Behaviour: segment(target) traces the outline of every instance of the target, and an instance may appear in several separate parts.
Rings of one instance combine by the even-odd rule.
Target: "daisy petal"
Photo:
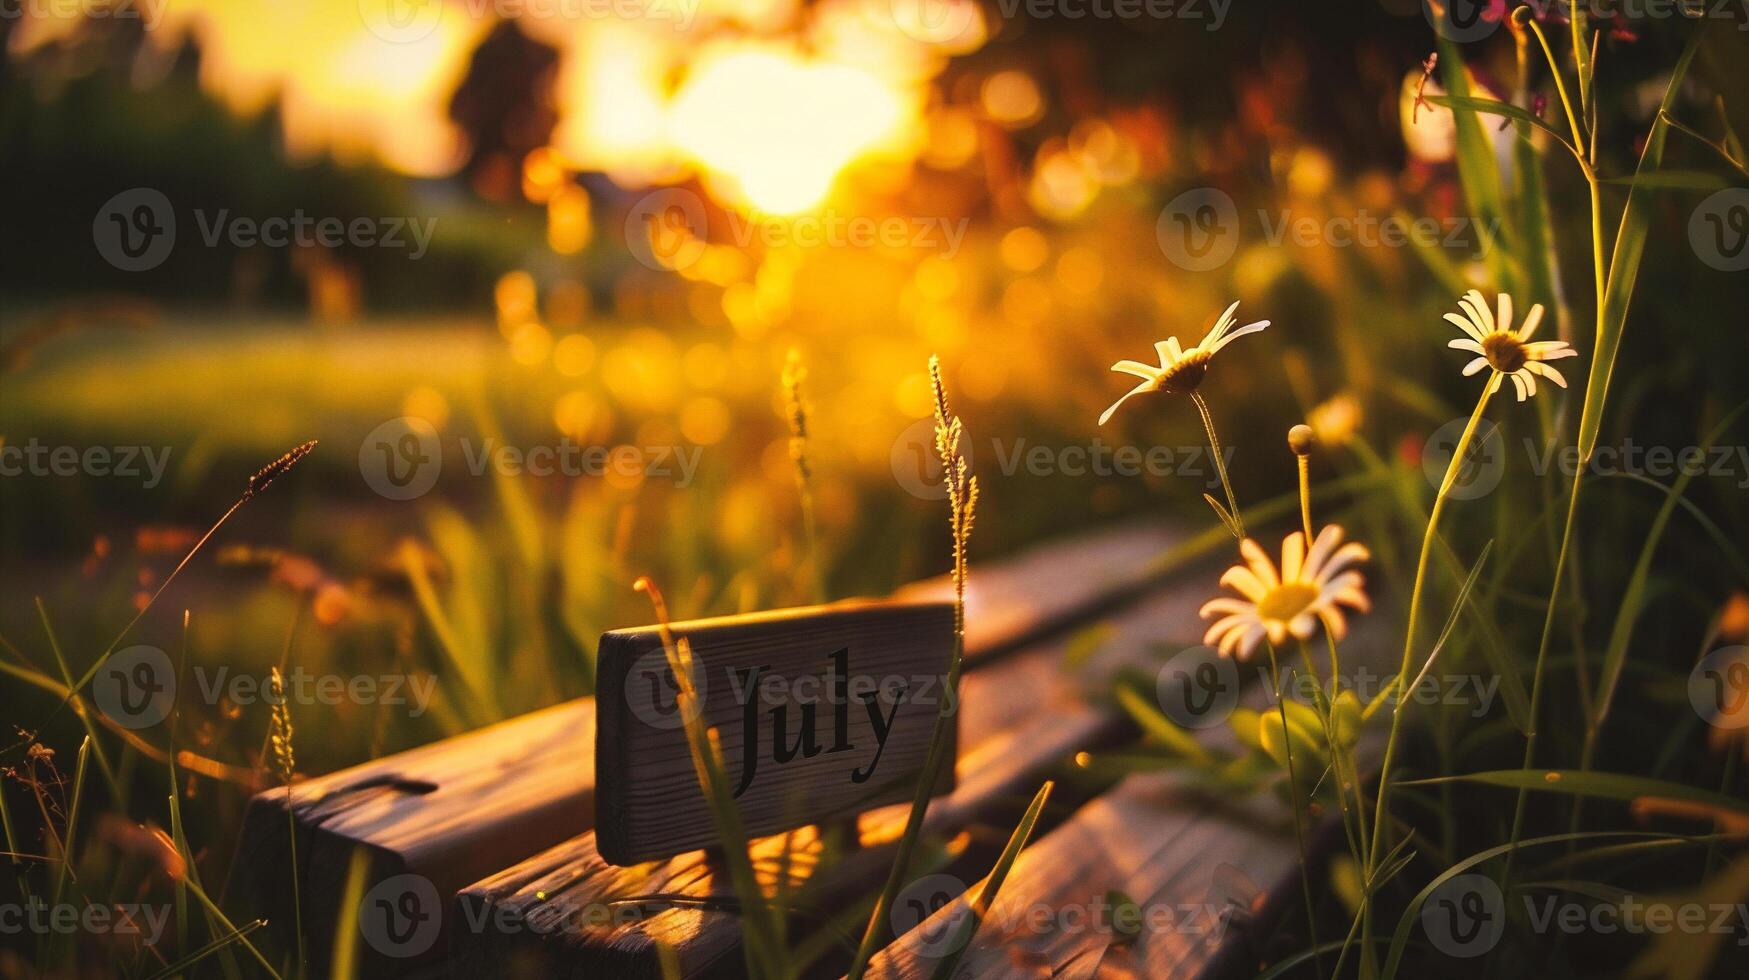
[[[1510,377],[1516,390],[1517,400],[1522,403],[1526,398],[1527,394],[1525,383],[1519,372],[1514,372]]]
[[[1552,360],[1575,356],[1579,353],[1563,341],[1542,341],[1525,345],[1527,357],[1536,360]]]
[[[1509,293],[1501,292],[1497,297],[1498,311],[1496,325],[1496,329],[1500,331],[1510,331],[1511,327],[1513,311],[1513,302]]]
[[[1205,349],[1212,343],[1219,340],[1236,319],[1235,312],[1241,301],[1235,301],[1225,309],[1198,346]]]
[[[1460,301],[1460,305],[1465,306],[1470,310],[1478,326],[1488,333],[1493,333],[1498,329],[1491,311],[1483,295],[1479,290],[1470,289]]]
[[[1109,369],[1114,372],[1128,374],[1144,380],[1153,380],[1161,375],[1161,369],[1134,360],[1127,359],[1118,361]]]
[[[1281,583],[1271,560],[1254,540],[1247,538],[1240,543],[1241,555],[1245,558],[1250,569],[1255,575],[1258,581],[1268,588],[1273,588]]]
[[[1317,579],[1323,564],[1341,541],[1344,533],[1340,526],[1331,524],[1319,531],[1307,553],[1301,574],[1305,579]]]
[[[1521,341],[1527,341],[1535,333],[1541,322],[1545,313],[1543,305],[1539,303],[1534,305],[1527,315],[1523,325],[1518,332],[1518,336]]]
[[[1477,373],[1489,365],[1486,357],[1478,357],[1471,360],[1463,369],[1462,374],[1467,377]]]
[[[1482,346],[1475,340],[1466,337],[1452,340],[1448,342],[1448,347],[1454,349],[1470,352],[1479,355],[1484,353]]]
[[[1275,646],[1280,646],[1284,644],[1288,635],[1287,624],[1277,620],[1264,620],[1263,623],[1270,643]]]
[[[1305,553],[1305,541],[1303,532],[1295,531],[1284,540],[1283,546],[1281,570],[1282,580],[1291,582],[1299,580]]]
[[[1199,617],[1206,619],[1215,613],[1243,614],[1250,611],[1254,608],[1252,604],[1229,596],[1223,596],[1211,600],[1204,604],[1199,611]]]
[[[1445,313],[1444,318],[1455,325],[1475,341],[1480,342],[1485,336],[1475,324],[1468,318],[1455,313]]]
[[[1232,588],[1254,602],[1259,599],[1268,592],[1268,587],[1262,584],[1250,568],[1243,566],[1232,566],[1221,576],[1220,583],[1223,587]]]
[[[1270,326],[1271,320],[1258,321],[1227,333],[1218,340],[1207,350],[1211,355],[1219,351],[1239,337],[1261,331]]]
[[[1111,418],[1123,403],[1136,395],[1143,393],[1151,389],[1152,381],[1145,381],[1123,395],[1103,412],[1098,423],[1101,427]]]
[[[1557,369],[1541,361],[1532,361],[1527,363],[1526,368],[1532,372],[1539,374],[1563,388],[1567,387],[1566,379]]]
[[[1315,632],[1317,624],[1317,619],[1311,612],[1307,611],[1295,616],[1289,623],[1289,630],[1297,638],[1301,640],[1309,639]]]

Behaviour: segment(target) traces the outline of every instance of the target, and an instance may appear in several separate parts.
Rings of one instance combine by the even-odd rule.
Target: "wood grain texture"
[[[1027,977],[1140,978],[1151,980],[1252,976],[1258,972],[1270,931],[1292,903],[1301,901],[1298,850],[1287,805],[1270,792],[1237,798],[1210,796],[1187,774],[1169,771],[1133,775],[1030,844],[1022,853],[956,969],[954,979]],[[963,891],[886,947],[873,960],[867,976],[887,980],[933,977],[967,911]],[[1384,669],[1392,648],[1380,620],[1363,621],[1344,645],[1344,668]],[[1105,897],[1113,889],[1135,901],[1142,928],[1131,937],[1114,934]],[[1207,746],[1231,751],[1238,742],[1225,724],[1192,733]],[[1274,710],[1267,684],[1250,683],[1240,702],[1256,710]],[[1373,730],[1358,749],[1364,772],[1376,757],[1379,731]],[[1329,844],[1339,837],[1332,815],[1313,836]],[[1240,670],[1245,681],[1266,680],[1255,666]]]
[[[372,856],[370,884],[408,871],[429,877],[445,905],[457,889],[571,838],[591,826],[594,810],[594,699],[583,699],[300,783],[291,793],[308,949],[315,975],[324,974],[343,880],[353,847],[362,844]],[[1134,524],[1045,544],[977,568],[968,601],[977,614],[968,631],[968,670],[989,657],[1090,614],[1172,540],[1159,528]],[[293,927],[285,789],[260,793],[248,807],[230,889],[266,919],[288,949]],[[409,976],[441,967],[445,938],[426,953],[400,962],[373,955],[367,944],[366,976]],[[964,707],[961,725],[1007,726],[1027,704],[992,694]],[[977,763],[958,767],[961,780],[1000,781],[989,761],[1003,759],[1006,749],[975,748]],[[952,593],[945,577],[906,586],[897,595],[908,600],[941,600]],[[719,936],[734,931],[732,916],[714,912],[699,919]],[[1046,671],[1025,676],[1042,691],[1056,680]],[[678,882],[688,873],[684,854],[673,869]],[[931,811],[947,812],[955,797],[941,799]],[[1058,734],[1042,730],[1025,739]]]
[[[252,913],[265,917],[290,949],[295,921],[291,892],[290,825],[295,824],[305,944],[318,974],[324,974],[352,850],[363,846],[371,856],[370,886],[402,873],[424,876],[445,905],[458,888],[589,828],[593,813],[594,774],[591,747],[595,722],[595,701],[581,699],[296,784],[288,794],[293,820],[287,823],[288,793],[282,788],[263,791],[249,801],[231,882]],[[428,949],[403,959],[383,956],[368,943],[360,943],[368,976],[398,976],[443,956],[442,936]],[[430,910],[442,919],[443,907]]]
[[[743,826],[752,837],[848,816],[911,797],[944,696],[953,643],[953,609],[948,603],[850,603],[678,623],[671,629],[690,642],[705,724],[716,729]],[[643,628],[605,633],[598,651],[597,828],[599,852],[621,866],[666,857],[715,843],[717,835],[671,695],[673,685],[657,629]],[[945,769],[937,793],[952,788],[952,772]],[[955,747],[957,713],[946,735]]]
[[[692,901],[732,898],[732,889],[703,851],[631,868],[614,867],[601,859],[592,833],[567,842],[461,891],[451,923],[457,977],[659,976],[658,943],[673,948],[685,977],[735,976],[742,970],[738,917],[730,910],[633,902],[641,896],[675,896]],[[1114,671],[1151,661],[1155,644],[1193,642],[1201,629],[1195,613],[1204,596],[1181,589],[1149,596],[1112,623],[1101,649],[1072,675],[1061,667],[1070,637],[1028,645],[1008,657],[973,660],[965,677],[957,789],[930,805],[925,830],[938,839],[966,829],[999,842],[1042,778],[1081,750],[1113,744],[1129,730],[1124,719],[1108,705],[1082,692],[1105,689]],[[805,880],[804,893],[811,907],[839,908],[877,889],[892,861],[891,844],[901,830],[907,807],[898,805],[862,815],[858,825],[865,846],[817,876],[808,861],[817,843],[812,827],[797,832],[787,844],[803,853],[790,874]],[[754,845],[765,869],[775,868],[785,840],[774,836]],[[1032,580],[1041,587],[1054,581],[1046,576]]]
[[[1023,851],[956,972],[955,977],[1133,977],[1160,980],[1203,976],[1210,961],[1225,949],[1254,941],[1249,931],[1280,912],[1281,885],[1297,872],[1297,851],[1290,827],[1276,801],[1261,796],[1223,806],[1180,785],[1184,778],[1172,772],[1133,776]],[[868,976],[889,979],[930,977],[950,950],[954,927],[965,912],[962,894],[876,956]],[[1139,906],[1140,934],[1128,940],[1110,930],[1105,895],[1119,889]]]

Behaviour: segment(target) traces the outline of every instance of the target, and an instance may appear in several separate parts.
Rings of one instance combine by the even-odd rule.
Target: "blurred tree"
[[[504,202],[516,199],[521,161],[529,151],[546,144],[557,119],[553,99],[557,50],[527,36],[513,20],[499,23],[473,53],[468,70],[451,99],[448,114],[463,131],[469,143],[469,156],[462,170],[477,193],[490,200]]]

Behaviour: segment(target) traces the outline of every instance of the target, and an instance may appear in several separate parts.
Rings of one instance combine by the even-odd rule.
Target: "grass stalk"
[[[688,638],[674,636],[666,604],[659,588],[647,577],[639,577],[633,588],[648,595],[658,621],[658,630],[669,667],[677,681],[677,702],[692,761],[722,848],[723,863],[742,908],[746,965],[752,977],[781,979],[791,975],[780,940],[781,930],[770,920],[774,913],[767,905],[749,855],[747,834],[729,787],[717,732],[706,727],[696,684],[693,658]]]
[[[1273,644],[1266,641],[1265,646],[1268,651],[1272,685],[1282,729],[1284,763],[1288,777],[1288,788],[1300,868],[1300,878],[1308,922],[1308,931],[1312,946],[1318,945],[1315,911],[1310,879],[1309,856],[1306,844],[1300,791],[1293,759],[1292,746],[1293,740],[1285,707],[1285,700],[1276,651]],[[1320,979],[1322,975],[1321,965],[1314,961],[1314,966]]]
[[[1410,595],[1401,666],[1395,682],[1399,690],[1405,690],[1411,671],[1422,597],[1426,583],[1429,562],[1437,536],[1437,527],[1451,488],[1466,461],[1471,443],[1490,399],[1499,386],[1502,376],[1496,371],[1490,376],[1452,454],[1445,473],[1436,492],[1425,530]],[[1400,705],[1393,711],[1379,776],[1379,788],[1375,805],[1371,840],[1364,863],[1366,887],[1363,897],[1363,913],[1367,920],[1363,930],[1363,951],[1370,951],[1372,942],[1370,916],[1373,878],[1377,871],[1387,819],[1391,770],[1399,743],[1403,712]]]
[[[1225,516],[1235,538],[1244,538],[1246,533],[1244,523],[1231,486],[1222,450],[1209,409],[1199,391],[1191,390],[1190,395],[1198,410],[1208,438],[1214,463],[1226,497],[1228,510]]]
[[[959,700],[959,683],[965,643],[965,596],[968,571],[967,550],[978,498],[978,483],[960,449],[964,429],[960,419],[950,413],[938,358],[932,356],[929,365],[935,398],[935,439],[950,507],[950,530],[953,544],[954,628],[946,691],[932,729],[930,749],[918,781],[894,861],[873,909],[847,975],[850,980],[861,979],[882,935],[893,902],[904,884],[919,840],[926,811],[943,765],[950,765],[946,743],[947,726],[956,722],[952,713]]]

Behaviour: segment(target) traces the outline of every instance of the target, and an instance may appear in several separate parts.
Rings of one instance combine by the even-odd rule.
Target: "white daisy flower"
[[[1204,376],[1210,359],[1228,344],[1241,336],[1260,331],[1270,325],[1269,320],[1257,321],[1235,330],[1231,329],[1239,302],[1235,301],[1223,313],[1200,343],[1188,349],[1182,349],[1175,335],[1155,344],[1159,363],[1158,367],[1133,360],[1121,360],[1112,366],[1111,371],[1129,374],[1142,379],[1142,383],[1130,390],[1104,411],[1099,420],[1100,425],[1105,424],[1121,405],[1131,397],[1147,392],[1188,393],[1194,391]]]
[[[1249,660],[1264,637],[1279,647],[1290,635],[1302,640],[1312,637],[1321,622],[1334,640],[1342,639],[1347,629],[1342,605],[1364,613],[1371,610],[1362,574],[1349,566],[1369,559],[1370,551],[1358,542],[1341,543],[1345,532],[1339,525],[1328,525],[1320,531],[1308,551],[1303,533],[1297,530],[1284,539],[1280,571],[1256,542],[1246,537],[1239,546],[1246,563],[1229,568],[1221,577],[1221,585],[1239,592],[1244,598],[1220,597],[1205,603],[1198,615],[1206,619],[1222,614],[1206,631],[1203,644],[1216,646],[1220,654]]]
[[[1447,346],[1479,355],[1465,366],[1462,374],[1469,376],[1491,366],[1496,372],[1489,383],[1498,387],[1502,377],[1511,377],[1519,402],[1536,393],[1536,377],[1540,375],[1564,388],[1568,385],[1562,374],[1545,362],[1578,355],[1565,341],[1529,341],[1541,323],[1545,310],[1540,303],[1532,307],[1520,328],[1512,329],[1513,305],[1510,295],[1503,292],[1497,296],[1497,313],[1490,310],[1482,294],[1472,289],[1459,301],[1464,314],[1448,313],[1444,317],[1465,333],[1465,337],[1450,341]]]

